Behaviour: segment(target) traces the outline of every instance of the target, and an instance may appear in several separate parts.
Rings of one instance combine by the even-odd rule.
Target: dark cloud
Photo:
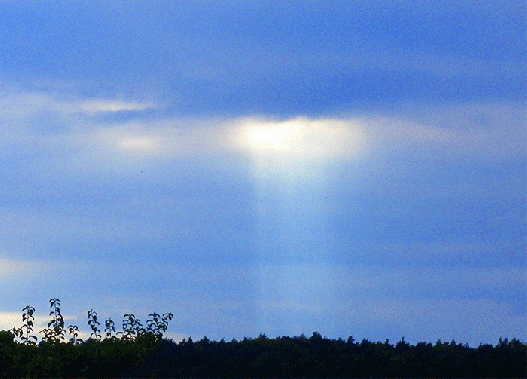
[[[76,83],[85,93],[136,96],[147,93],[167,100],[179,112],[191,113],[242,114],[261,113],[291,116],[302,114],[317,115],[343,109],[388,108],[401,101],[459,102],[493,98],[510,99],[525,96],[525,47],[523,43],[525,28],[522,2],[508,2],[506,6],[495,3],[477,4],[461,2],[455,4],[400,1],[382,5],[366,2],[312,2],[304,3],[250,2],[244,5],[238,2],[204,3],[172,2],[115,4],[92,3],[76,6],[70,4],[34,2],[23,7],[3,4],[2,70],[15,78],[67,80]]]

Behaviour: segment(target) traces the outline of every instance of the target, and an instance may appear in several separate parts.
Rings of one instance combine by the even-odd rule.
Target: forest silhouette
[[[484,344],[475,347],[450,341],[422,342],[412,345],[402,339],[394,344],[385,342],[357,341],[351,336],[346,339],[328,339],[315,331],[310,337],[302,336],[269,338],[265,334],[237,341],[212,341],[206,337],[194,342],[191,337],[178,342],[163,337],[173,314],[150,314],[145,326],[132,314],[125,314],[122,321],[122,331],[116,332],[114,320],[106,319],[103,330],[95,310],[88,311],[88,324],[92,333],[86,341],[79,338],[79,329],[76,325],[65,326],[58,299],[50,299],[51,317],[48,327],[38,332],[42,335],[40,342],[33,332],[35,308],[27,305],[23,310],[22,327],[0,331],[0,377],[371,377],[526,377],[527,344],[515,338],[511,340],[500,338],[496,345]]]

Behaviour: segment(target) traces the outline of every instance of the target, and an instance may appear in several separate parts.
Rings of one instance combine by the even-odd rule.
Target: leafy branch
[[[48,324],[48,328],[44,329],[39,332],[44,334],[44,340],[50,342],[55,343],[65,339],[64,319],[61,313],[60,308],[60,300],[56,298],[53,298],[49,300],[52,309],[49,315],[52,316],[51,320]]]
[[[29,334],[33,331],[34,321],[34,316],[35,308],[28,305],[22,309],[23,313],[22,317],[23,323],[22,327],[18,328],[13,328],[13,333],[15,337],[19,337],[22,343],[29,345],[35,345],[36,343],[37,337]]]
[[[156,313],[153,313],[148,315],[151,317],[147,321],[147,331],[155,335],[157,339],[161,339],[163,334],[167,330],[168,326],[168,322],[173,318],[173,313],[166,313],[162,315],[162,316]]]
[[[139,336],[145,333],[145,330],[139,319],[138,319],[132,314],[125,314],[122,323],[123,333],[123,338],[126,340],[131,340],[138,336]]]
[[[93,336],[98,340],[101,336],[99,328],[100,323],[97,318],[97,313],[91,309],[88,313],[88,323],[92,331],[90,338]]]
[[[122,340],[131,341],[143,336],[150,335],[157,341],[161,340],[168,327],[168,323],[173,317],[173,313],[165,313],[162,315],[155,313],[150,313],[146,323],[146,328],[142,325],[141,321],[131,313],[125,314],[122,322],[123,331],[116,333],[115,322],[110,318],[105,321],[105,339],[115,340],[120,334]],[[64,322],[64,318],[61,313],[60,302],[59,298],[53,298],[49,300],[51,310],[49,314],[51,319],[46,328],[38,331],[44,335],[42,341],[52,343],[59,343],[66,340],[65,336],[66,332],[70,335],[68,342],[74,345],[85,342],[79,337],[79,328],[75,325],[70,325],[66,330]],[[31,334],[34,328],[34,318],[35,308],[28,305],[22,309],[23,313],[22,317],[23,325],[19,328],[13,328],[12,330],[14,337],[19,338],[22,343],[28,345],[36,345],[37,341],[37,337]],[[90,338],[101,340],[102,338],[97,312],[92,309],[88,311],[88,324],[91,330]]]

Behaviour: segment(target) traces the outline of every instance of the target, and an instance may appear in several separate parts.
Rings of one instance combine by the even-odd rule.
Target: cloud
[[[330,158],[335,156],[360,155],[364,142],[362,125],[352,120],[336,119],[311,119],[304,117],[295,118],[279,121],[251,118],[233,121],[235,135],[233,148],[247,152],[252,155],[272,155],[277,154],[292,159],[321,159]]]
[[[470,299],[463,301],[446,299],[434,301],[422,299],[398,298],[385,299],[369,298],[361,299],[350,299],[349,303],[339,308],[336,312],[342,317],[346,317],[349,323],[354,325],[352,333],[357,339],[366,338],[375,341],[383,340],[389,338],[392,343],[399,340],[403,335],[408,342],[415,343],[422,341],[434,342],[438,339],[449,342],[454,339],[459,343],[468,343],[473,347],[477,347],[479,343],[497,343],[499,337],[522,336],[527,320],[525,316],[514,315],[512,306],[498,301],[482,299]]]
[[[22,315],[23,313],[22,308],[19,313],[15,312],[10,312],[0,311],[0,330],[10,330],[21,327],[23,324]],[[35,314],[34,317],[34,322],[33,331],[31,335],[40,337],[43,335],[38,332],[46,328],[47,328],[47,324],[51,319],[48,317]],[[67,319],[71,319],[69,316]]]
[[[514,302],[514,298],[524,286],[525,268],[495,267],[453,267],[434,265],[384,265],[381,258],[375,263],[353,262],[341,264],[324,263],[321,259],[319,263],[302,262],[293,264],[289,263],[279,265],[261,264],[259,277],[265,285],[260,288],[261,301],[297,301],[305,304],[310,302],[330,308],[337,302],[351,297],[382,298],[405,298],[434,300],[447,299],[456,299],[460,301],[475,299],[499,300],[505,303]]]
[[[72,122],[78,121],[78,116],[90,118],[105,113],[128,112],[137,112],[154,109],[159,106],[151,101],[134,101],[122,100],[114,98],[83,98],[78,96],[69,89],[69,97],[52,86],[48,88],[38,89],[29,89],[4,81],[0,81],[4,88],[0,95],[0,113],[4,118],[6,117],[17,120],[22,122],[36,116],[40,115],[44,116],[52,113]]]
[[[358,262],[367,263],[381,262],[389,266],[394,265],[404,267],[449,267],[456,270],[461,268],[482,269],[497,267],[514,270],[524,266],[521,257],[525,241],[511,236],[508,240],[488,241],[475,241],[471,239],[450,241],[443,238],[432,241],[395,242],[373,243],[367,243],[363,246],[354,245],[355,253],[350,258]],[[374,256],[369,252],[375,251]]]
[[[169,328],[169,332],[181,337],[209,334],[207,326],[226,337],[236,335],[236,328],[251,326],[254,305],[253,284],[255,279],[252,267],[234,262],[227,264],[190,264],[182,262],[174,265],[172,256],[159,257],[153,254],[150,260],[138,263],[124,257],[116,260],[88,257],[56,264],[56,257],[50,257],[46,260],[38,259],[32,272],[20,272],[20,276],[0,279],[1,285],[12,289],[13,293],[17,293],[16,299],[12,299],[9,293],[3,293],[2,304],[9,302],[21,308],[28,303],[36,308],[39,324],[34,327],[37,331],[47,326],[49,305],[46,300],[51,296],[60,298],[63,312],[69,324],[77,324],[83,333],[88,330],[86,312],[92,308],[98,313],[101,323],[109,317],[115,321],[118,330],[124,313],[133,313],[144,322],[152,312],[172,312],[175,317]],[[0,324],[6,329],[21,326],[21,313],[9,312],[9,317]],[[38,269],[50,265],[57,266],[50,270]],[[7,263],[16,265],[20,262],[14,259]],[[215,333],[214,338],[222,338]],[[89,334],[83,334],[85,339]]]
[[[523,41],[524,25],[521,2],[494,3],[458,2],[454,5],[443,2],[409,4],[401,1],[380,7],[374,2],[312,2],[301,4],[222,2],[194,7],[188,2],[160,2],[153,5],[141,1],[115,4],[97,2],[83,8],[80,18],[76,6],[66,10],[53,6],[43,9],[28,4],[5,8],[5,40],[1,71],[39,82],[60,78],[76,83],[80,92],[94,94],[94,100],[77,104],[86,112],[145,110],[148,104],[112,100],[100,92],[136,94],[142,89],[172,102],[175,109],[192,113],[216,113],[219,109],[230,117],[241,114],[286,115],[293,118],[303,114],[319,117],[335,109],[362,109],[366,106],[390,109],[402,99],[451,101],[492,98],[496,99],[519,98],[524,92],[522,75],[525,70]]]
[[[0,258],[0,274],[3,279],[7,279],[11,280],[14,278],[21,278],[35,272],[36,270],[41,271],[45,271],[49,270],[52,266],[44,263],[32,260],[18,260],[7,258]]]
[[[25,322],[22,320],[23,310],[21,309],[19,313],[15,312],[0,311],[0,330],[7,330],[11,331],[15,328],[20,328]],[[70,325],[77,325],[79,328],[77,339],[87,340],[90,336],[91,330],[89,331],[80,324],[76,324],[81,319],[80,315],[74,315],[62,314],[64,322],[65,333],[64,336],[66,341],[73,337],[69,333],[68,329]],[[52,316],[44,316],[45,312],[39,312],[39,310],[35,309],[33,323],[33,331],[28,335],[37,337],[37,342],[42,340],[44,334],[40,332],[47,329]]]
[[[445,105],[441,107],[435,106],[415,106],[409,107],[401,106],[400,114],[390,116],[373,114],[360,119],[366,134],[370,139],[370,148],[380,154],[395,152],[407,155],[412,155],[416,153],[427,159],[453,161],[463,161],[477,159],[483,159],[487,161],[500,161],[524,157],[525,151],[525,145],[523,135],[523,124],[525,115],[523,102],[504,103],[486,103]]]
[[[115,100],[103,99],[94,99],[92,100],[88,100],[83,102],[78,105],[78,109],[83,112],[85,112],[90,115],[93,115],[99,113],[115,112],[132,111],[142,111],[150,109],[153,109],[157,106],[153,103],[147,102],[131,102]]]
[[[120,169],[141,159],[168,160],[178,158],[208,156],[232,152],[258,156],[276,156],[307,160],[352,159],[397,151],[404,154],[418,153],[425,157],[460,159],[482,158],[497,160],[523,156],[525,149],[523,136],[524,102],[471,103],[442,106],[419,105],[407,106],[402,104],[399,113],[389,114],[371,112],[364,114],[339,114],[329,117],[308,117],[300,115],[283,119],[273,119],[268,116],[211,118],[170,116],[162,113],[160,106],[152,101],[137,100],[127,101],[114,98],[86,98],[74,93],[68,98],[50,91],[24,90],[8,83],[0,99],[2,141],[8,146],[2,153],[31,150],[63,160],[65,153],[74,165],[85,161],[85,169],[97,167],[107,167],[114,162]],[[106,120],[99,115],[126,112],[141,112],[147,110],[157,112],[154,117],[137,113],[129,119]]]
[[[271,335],[309,333],[316,331],[329,335],[340,335],[336,330],[347,330],[356,337],[378,340],[401,338],[402,334],[409,340],[414,342],[439,338],[449,341],[454,338],[459,342],[468,342],[473,345],[483,341],[496,340],[501,336],[522,335],[527,319],[525,304],[519,305],[517,296],[521,295],[524,287],[525,269],[491,268],[477,268],[473,269],[436,267],[388,267],[377,264],[367,265],[356,263],[344,265],[304,263],[276,265],[261,265],[259,278],[260,284],[256,305],[255,324]],[[479,320],[482,322],[466,324],[470,320]]]

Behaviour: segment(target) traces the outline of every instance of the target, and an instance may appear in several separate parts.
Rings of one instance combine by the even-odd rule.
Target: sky
[[[124,313],[133,313],[145,323],[149,313],[174,313],[166,335],[171,338],[243,339],[265,333],[268,337],[310,335],[315,331],[327,337],[417,342],[455,341],[475,346],[505,337],[527,341],[527,112],[527,21],[524,1],[446,0],[341,1],[203,0],[0,1],[0,330],[22,326],[22,308],[29,304],[36,308],[36,332],[47,325],[50,298],[59,298],[66,325],[75,324],[87,334],[87,311],[94,309],[102,321],[110,317],[119,325]]]

